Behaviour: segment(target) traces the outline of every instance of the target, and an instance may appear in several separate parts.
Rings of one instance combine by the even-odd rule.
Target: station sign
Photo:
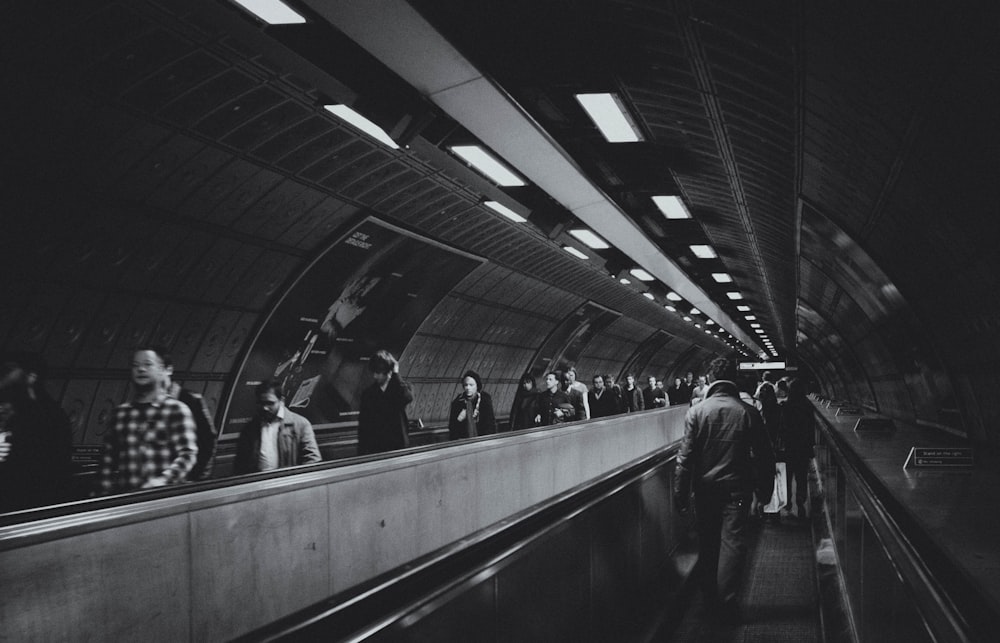
[[[739,362],[738,367],[739,371],[751,371],[774,370],[786,370],[786,363],[783,361],[775,361],[773,362]]]
[[[965,469],[972,468],[974,463],[972,448],[934,448],[912,447],[903,468],[950,468]]]

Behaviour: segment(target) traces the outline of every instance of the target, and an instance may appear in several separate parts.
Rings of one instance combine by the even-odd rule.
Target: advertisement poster
[[[277,379],[285,386],[287,407],[306,418],[318,429],[355,425],[362,391],[373,381],[367,365],[370,355],[381,348],[389,351],[398,358],[422,321],[455,285],[480,264],[481,260],[420,238],[380,221],[369,219],[361,223],[315,261],[289,289],[256,338],[237,377],[225,421],[226,433],[236,433],[256,414],[255,385],[270,379]]]
[[[620,313],[608,309],[593,302],[588,301],[563,320],[559,326],[552,332],[534,358],[529,371],[539,382],[546,372],[553,370],[563,370],[576,363],[586,347],[595,336],[620,317]]]

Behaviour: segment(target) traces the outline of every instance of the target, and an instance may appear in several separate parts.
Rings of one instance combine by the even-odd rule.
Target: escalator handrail
[[[823,413],[817,411],[816,416],[820,421],[819,428],[847,479],[847,485],[854,493],[869,519],[879,541],[895,570],[905,582],[920,613],[936,640],[975,641],[994,640],[1000,629],[1000,615],[971,579],[945,554],[879,477],[863,460]]]
[[[369,634],[388,626],[470,578],[498,566],[514,557],[530,543],[577,515],[636,481],[648,476],[675,458],[679,445],[675,443],[561,493],[455,542],[361,584],[240,637],[236,641],[273,641],[321,635],[324,640],[359,639],[362,632]]]

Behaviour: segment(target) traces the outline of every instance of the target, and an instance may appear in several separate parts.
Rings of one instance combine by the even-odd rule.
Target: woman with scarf
[[[469,370],[463,376],[461,380],[463,391],[451,404],[449,415],[449,439],[454,440],[496,433],[497,429],[494,411],[491,398],[482,388],[482,380],[476,372]]]

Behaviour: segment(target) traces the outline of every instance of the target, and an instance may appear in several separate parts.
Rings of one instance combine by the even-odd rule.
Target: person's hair
[[[531,382],[530,383],[533,389],[537,388],[537,384],[536,379],[530,372],[525,372],[520,379],[519,384],[523,386],[523,384]]]
[[[284,387],[280,381],[273,379],[258,384],[255,389],[255,394],[258,399],[262,396],[272,392],[279,400],[285,399]]]
[[[44,381],[47,371],[47,365],[43,357],[38,352],[24,351],[5,351],[0,356],[0,372],[6,374],[15,367],[18,367],[27,373],[34,373],[37,377],[39,381]]]
[[[161,362],[164,368],[173,368],[173,363],[172,356],[164,347],[156,345],[148,345],[144,344],[134,348],[132,355],[142,351],[146,351],[154,353]]]
[[[460,382],[464,383],[464,379],[468,377],[472,378],[476,382],[477,392],[482,393],[483,391],[483,385],[482,380],[478,373],[470,369],[465,372],[461,378]]]
[[[563,382],[563,372],[556,370],[554,371],[550,371],[546,372],[545,377],[546,379],[549,375],[553,375],[558,382]]]
[[[720,357],[713,360],[710,365],[708,371],[713,381],[720,380],[725,380],[736,381],[736,372],[735,363],[729,359],[724,357]]]
[[[761,386],[758,394],[758,398],[762,405],[775,404],[777,403],[777,397],[774,388],[769,386]]]
[[[789,381],[787,378],[783,378],[778,381],[776,385],[778,389],[782,389],[787,391],[789,387]]]
[[[370,366],[373,372],[382,374],[391,372],[396,364],[396,359],[391,353],[385,350],[379,350],[370,357]]]
[[[565,370],[564,374],[572,373],[577,376],[577,372],[575,368],[576,367],[571,366],[566,369]]]
[[[807,395],[806,384],[804,380],[797,378],[790,380],[788,387],[788,396],[789,400],[796,399],[805,399]]]
[[[766,370],[762,372],[762,381],[774,384],[774,375],[770,371]]]

